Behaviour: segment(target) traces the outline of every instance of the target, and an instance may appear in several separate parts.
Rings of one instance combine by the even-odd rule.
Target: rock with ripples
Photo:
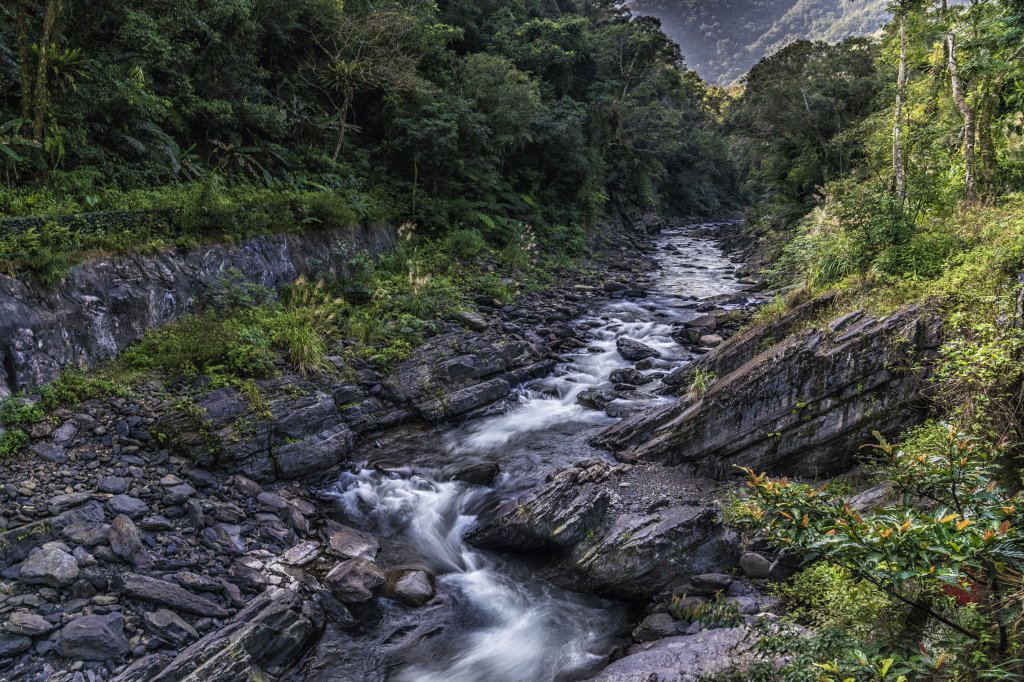
[[[611,468],[605,462],[597,462],[590,466],[574,467],[553,476],[549,483],[521,500],[480,516],[477,525],[466,534],[467,541],[481,547],[520,550],[571,547],[599,526],[608,507],[610,495],[603,484],[611,474]]]
[[[592,443],[612,450],[621,461],[650,461],[682,466],[692,474],[721,478],[735,475],[735,464],[778,475],[829,476],[848,469],[861,446],[872,441],[874,430],[890,437],[921,421],[927,412],[918,409],[922,391],[942,340],[941,319],[926,306],[912,305],[882,319],[861,312],[835,319],[831,324],[804,329],[834,298],[825,297],[826,303],[810,302],[775,323],[733,337],[696,363],[664,378],[669,390],[686,391],[697,371],[713,372],[719,379],[696,401],[684,396],[674,403],[638,413],[600,434]]]

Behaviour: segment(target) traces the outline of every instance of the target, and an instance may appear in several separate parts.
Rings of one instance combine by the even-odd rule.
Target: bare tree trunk
[[[983,91],[979,107],[978,126],[978,142],[981,166],[979,182],[980,193],[987,198],[994,196],[997,171],[997,156],[992,131],[992,123],[997,103],[997,99],[993,91],[998,89],[998,84],[993,88]]]
[[[906,177],[903,153],[903,112],[907,83],[907,15],[905,9],[900,16],[900,51],[893,133],[893,167],[897,196],[902,203],[906,198]]]
[[[960,76],[956,54],[955,34],[950,30],[946,38],[948,53],[948,64],[951,80],[953,99],[964,121],[964,147],[963,154],[965,169],[965,194],[968,201],[975,201],[977,197],[976,181],[974,169],[976,126],[974,111],[969,107],[964,94],[963,86]]]
[[[51,41],[61,8],[61,0],[49,0],[38,48],[39,54],[35,88],[35,114],[33,130],[36,141],[43,142],[46,116],[48,112],[50,99],[48,85],[48,76]]]
[[[340,118],[335,148],[332,157],[333,162],[337,160],[344,146],[346,133],[348,112],[351,107],[352,95],[347,90],[343,98],[343,102],[340,111]]]
[[[18,64],[21,83],[21,118],[27,120],[31,117],[32,107],[32,77],[30,71],[31,48],[29,34],[28,0],[19,0],[17,7],[17,36]]]

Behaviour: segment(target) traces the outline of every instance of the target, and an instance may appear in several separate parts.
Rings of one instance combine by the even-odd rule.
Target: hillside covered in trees
[[[527,223],[541,230],[575,230],[626,206],[688,214],[718,212],[736,205],[734,181],[704,84],[683,66],[678,49],[652,20],[633,20],[612,1],[432,2],[377,2],[324,0],[239,2],[70,2],[19,0],[0,8],[0,212],[10,215],[157,207],[188,202],[190,193],[251,205],[273,196],[290,200],[294,222],[356,218],[403,222],[410,219],[434,233],[457,224],[503,244]]]
[[[836,42],[852,36],[866,36],[876,33],[888,17],[886,0],[727,0],[723,2],[702,2],[698,0],[635,0],[629,4],[636,13],[659,18],[667,34],[680,45],[688,65],[709,82],[725,86],[739,79],[761,58],[775,52],[796,39]]]

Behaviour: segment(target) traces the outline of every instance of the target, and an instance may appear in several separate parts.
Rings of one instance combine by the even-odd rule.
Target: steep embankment
[[[55,288],[37,284],[29,278],[0,277],[0,398],[54,380],[62,370],[75,367],[84,369],[114,357],[141,338],[144,332],[197,310],[201,302],[232,276],[275,290],[330,259],[330,254],[340,247],[355,252],[381,253],[395,244],[394,232],[388,228],[369,227],[273,235],[248,240],[236,245],[206,245],[185,253],[171,251],[104,258],[79,265]]]

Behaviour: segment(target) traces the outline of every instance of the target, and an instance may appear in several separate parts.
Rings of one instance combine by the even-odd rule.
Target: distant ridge
[[[855,35],[869,35],[875,33],[889,16],[886,10],[887,0],[868,0],[853,2],[849,0],[631,0],[630,5],[636,13],[657,17],[662,21],[665,32],[680,44],[688,65],[709,82],[726,85],[741,77],[764,56],[777,50],[794,40],[803,38],[833,42]]]

